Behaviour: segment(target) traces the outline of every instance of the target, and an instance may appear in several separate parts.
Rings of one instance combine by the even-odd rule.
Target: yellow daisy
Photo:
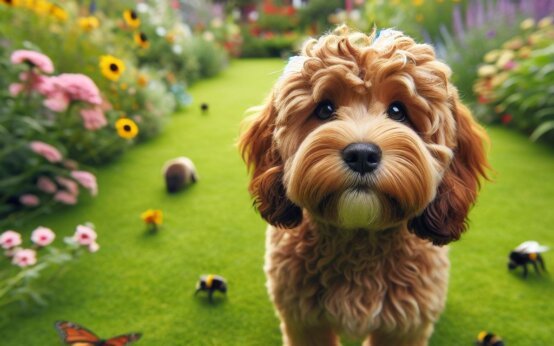
[[[140,25],[140,18],[139,18],[137,13],[133,10],[127,10],[123,12],[123,17],[127,25],[132,28],[138,28]]]
[[[131,139],[137,136],[139,132],[139,129],[136,123],[132,120],[128,118],[121,118],[116,121],[115,126],[120,137],[126,139]]]
[[[125,65],[123,61],[113,56],[109,55],[105,55],[100,57],[100,68],[103,75],[108,79],[113,81],[117,81],[121,76],[125,69]]]
[[[176,38],[176,35],[174,33],[170,32],[171,33],[167,33],[167,35],[165,37],[166,41],[171,44],[175,42]]]
[[[142,48],[148,48],[150,44],[150,43],[148,40],[148,38],[144,32],[138,32],[134,34],[134,39],[137,44]]]
[[[147,210],[141,214],[141,218],[146,224],[151,225],[161,225],[163,221],[163,212],[160,210],[149,209]]]
[[[137,79],[137,83],[140,87],[144,87],[147,86],[149,82],[148,77],[147,75],[141,73],[141,74],[138,75]]]
[[[99,27],[100,23],[98,18],[94,16],[89,16],[87,17],[82,17],[78,19],[78,23],[81,29],[85,31],[91,31]]]

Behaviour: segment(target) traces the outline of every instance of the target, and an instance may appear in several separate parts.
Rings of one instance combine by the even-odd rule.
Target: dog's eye
[[[407,112],[403,103],[398,101],[394,101],[396,102],[391,103],[388,108],[387,111],[388,116],[392,119],[399,122],[405,122],[408,120],[407,116]]]
[[[333,103],[329,101],[321,101],[317,106],[314,112],[315,115],[321,120],[327,120],[331,118],[335,113],[335,107]]]

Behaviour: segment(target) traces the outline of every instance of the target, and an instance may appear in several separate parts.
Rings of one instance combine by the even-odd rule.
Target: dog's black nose
[[[342,150],[342,157],[344,161],[352,170],[362,174],[371,172],[377,168],[380,162],[382,154],[381,149],[377,145],[370,143],[352,143]]]

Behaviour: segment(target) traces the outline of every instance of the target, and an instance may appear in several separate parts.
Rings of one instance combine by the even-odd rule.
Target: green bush
[[[195,52],[194,53],[198,61],[199,73],[200,78],[208,78],[216,75],[227,65],[227,61],[225,53],[222,48],[215,45],[211,42],[199,37],[194,37],[188,41],[184,46],[185,51]]]
[[[526,29],[523,34],[517,36],[503,44],[501,48],[496,49],[485,55],[484,62],[479,69],[480,77],[475,84],[475,91],[481,103],[485,105],[478,114],[485,120],[492,122],[501,122],[508,126],[515,128],[529,135],[532,140],[541,139],[554,144],[554,88],[554,29],[552,17],[547,17],[539,22],[538,27],[534,28],[534,23],[532,19],[525,20],[521,26]]]
[[[298,25],[298,20],[297,16],[293,16],[276,14],[262,14],[257,23],[261,30],[284,34],[283,33],[292,31],[296,29]]]
[[[323,32],[331,29],[334,25],[329,22],[329,16],[335,13],[339,9],[343,7],[343,1],[339,0],[310,0],[308,4],[300,9],[298,13],[300,27],[307,28],[315,26],[316,32]]]
[[[299,36],[294,34],[284,35],[272,35],[268,37],[257,37],[246,34],[243,38],[241,57],[249,58],[256,57],[282,57],[290,55],[294,51],[299,40]]]

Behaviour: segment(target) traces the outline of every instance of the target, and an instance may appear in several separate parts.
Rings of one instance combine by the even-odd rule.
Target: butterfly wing
[[[128,345],[140,339],[142,335],[143,334],[137,333],[132,333],[130,334],[122,335],[111,338],[102,343],[102,346],[123,346]]]
[[[100,340],[93,332],[75,323],[66,321],[58,321],[54,324],[63,342],[69,345],[74,345],[79,344],[83,346],[88,345],[97,345]]]

